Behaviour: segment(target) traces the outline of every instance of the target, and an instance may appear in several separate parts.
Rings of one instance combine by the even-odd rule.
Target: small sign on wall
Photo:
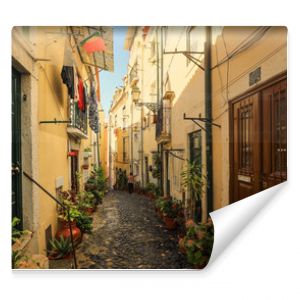
[[[259,67],[249,74],[249,86],[250,86],[260,81],[261,79],[261,67]]]
[[[58,176],[60,177],[56,177],[55,181],[55,185],[56,189],[61,188],[59,187],[63,187],[64,183],[64,179],[63,176]]]

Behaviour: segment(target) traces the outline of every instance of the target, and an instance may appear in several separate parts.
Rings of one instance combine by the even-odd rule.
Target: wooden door
[[[21,219],[20,228],[22,227],[22,181],[21,158],[21,74],[14,69],[12,69],[12,217],[17,217]]]
[[[287,180],[287,81],[284,79],[268,86],[264,88],[258,89],[256,93],[232,104],[232,170],[231,174],[232,182],[232,203]]]
[[[257,93],[233,104],[233,186],[233,201],[237,201],[258,192],[261,188],[259,179],[259,175],[261,171],[261,166],[260,162],[261,158],[260,146],[261,132],[259,98],[259,94]]]
[[[284,80],[262,91],[262,153],[263,157],[262,162],[263,167],[262,170],[262,189],[268,188],[284,181],[287,179],[287,81]]]
[[[71,156],[71,189],[76,192],[78,192],[79,191],[77,175],[78,171],[79,171],[78,166],[78,151],[76,150],[71,150],[71,151],[76,153],[76,155],[75,156]]]

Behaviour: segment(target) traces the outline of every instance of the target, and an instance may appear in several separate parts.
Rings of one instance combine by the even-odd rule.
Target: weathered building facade
[[[70,27],[14,27],[12,32],[12,179],[13,215],[21,219],[23,228],[32,231],[33,235],[29,245],[29,252],[45,254],[48,242],[55,234],[57,226],[57,204],[35,185],[29,177],[35,180],[56,198],[61,190],[79,190],[94,166],[99,164],[99,153],[95,145],[101,143],[94,123],[98,118],[98,109],[93,116],[89,109],[93,100],[95,108],[100,100],[98,96],[99,85],[98,68],[90,66],[83,62],[78,46],[78,39],[81,33],[79,28],[75,29]],[[76,77],[79,85],[69,84]],[[71,70],[74,77],[68,73],[62,74],[67,70]],[[74,93],[81,93],[76,101]],[[82,175],[78,182],[78,174]],[[81,89],[78,88],[81,83]]]
[[[287,33],[285,27],[212,27],[209,34],[211,40],[207,48],[208,35],[205,27],[146,27],[129,27],[125,42],[125,49],[130,51],[128,71],[123,89],[130,109],[128,120],[132,119],[131,125],[136,124],[139,132],[136,145],[133,133],[130,154],[139,151],[137,161],[130,155],[129,163],[133,172],[143,187],[148,182],[153,182],[160,186],[163,193],[186,202],[191,193],[182,186],[181,172],[188,162],[197,161],[202,167],[202,174],[210,180],[209,184],[204,180],[205,188],[198,193],[201,198],[201,220],[205,220],[209,212],[251,195],[268,187],[286,180],[286,134],[286,111]],[[159,180],[151,175],[154,163],[153,154],[159,155],[161,162],[161,172]],[[211,127],[211,135],[206,131]]]

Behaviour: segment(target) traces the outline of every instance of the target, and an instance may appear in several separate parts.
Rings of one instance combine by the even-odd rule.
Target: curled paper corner
[[[212,253],[209,261],[206,267],[209,267],[230,244],[267,204],[278,195],[279,190],[282,190],[286,186],[287,182],[284,182],[266,190],[251,196],[225,207],[210,213],[210,216],[213,222],[214,228],[214,241]]]

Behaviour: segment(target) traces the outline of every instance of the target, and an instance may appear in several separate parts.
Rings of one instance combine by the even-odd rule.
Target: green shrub
[[[51,249],[48,254],[48,255],[54,257],[52,258],[58,259],[63,258],[69,255],[72,251],[72,246],[70,238],[65,238],[62,236],[61,235],[59,239],[54,239],[49,242],[51,247]]]
[[[77,197],[78,201],[78,208],[80,211],[84,211],[87,208],[92,208],[95,206],[96,200],[94,195],[92,192],[82,191],[84,192],[80,192]]]
[[[19,218],[15,217],[14,217],[11,224],[12,229],[11,242],[12,245],[18,241],[21,237],[24,234],[30,231],[26,230],[21,230],[18,228],[21,221]],[[24,250],[13,250],[12,248],[12,267],[13,269],[17,268],[20,261],[25,258],[23,251]]]
[[[83,213],[77,218],[76,223],[77,227],[81,230],[81,232],[85,233],[89,233],[91,232],[93,227],[92,226],[92,217],[88,216],[87,214]]]
[[[187,231],[183,243],[186,250],[187,258],[188,262],[196,266],[203,268],[208,262],[213,248],[214,236],[214,230],[212,222],[210,218],[207,223],[203,223],[197,224],[192,220],[187,220],[186,225]]]

